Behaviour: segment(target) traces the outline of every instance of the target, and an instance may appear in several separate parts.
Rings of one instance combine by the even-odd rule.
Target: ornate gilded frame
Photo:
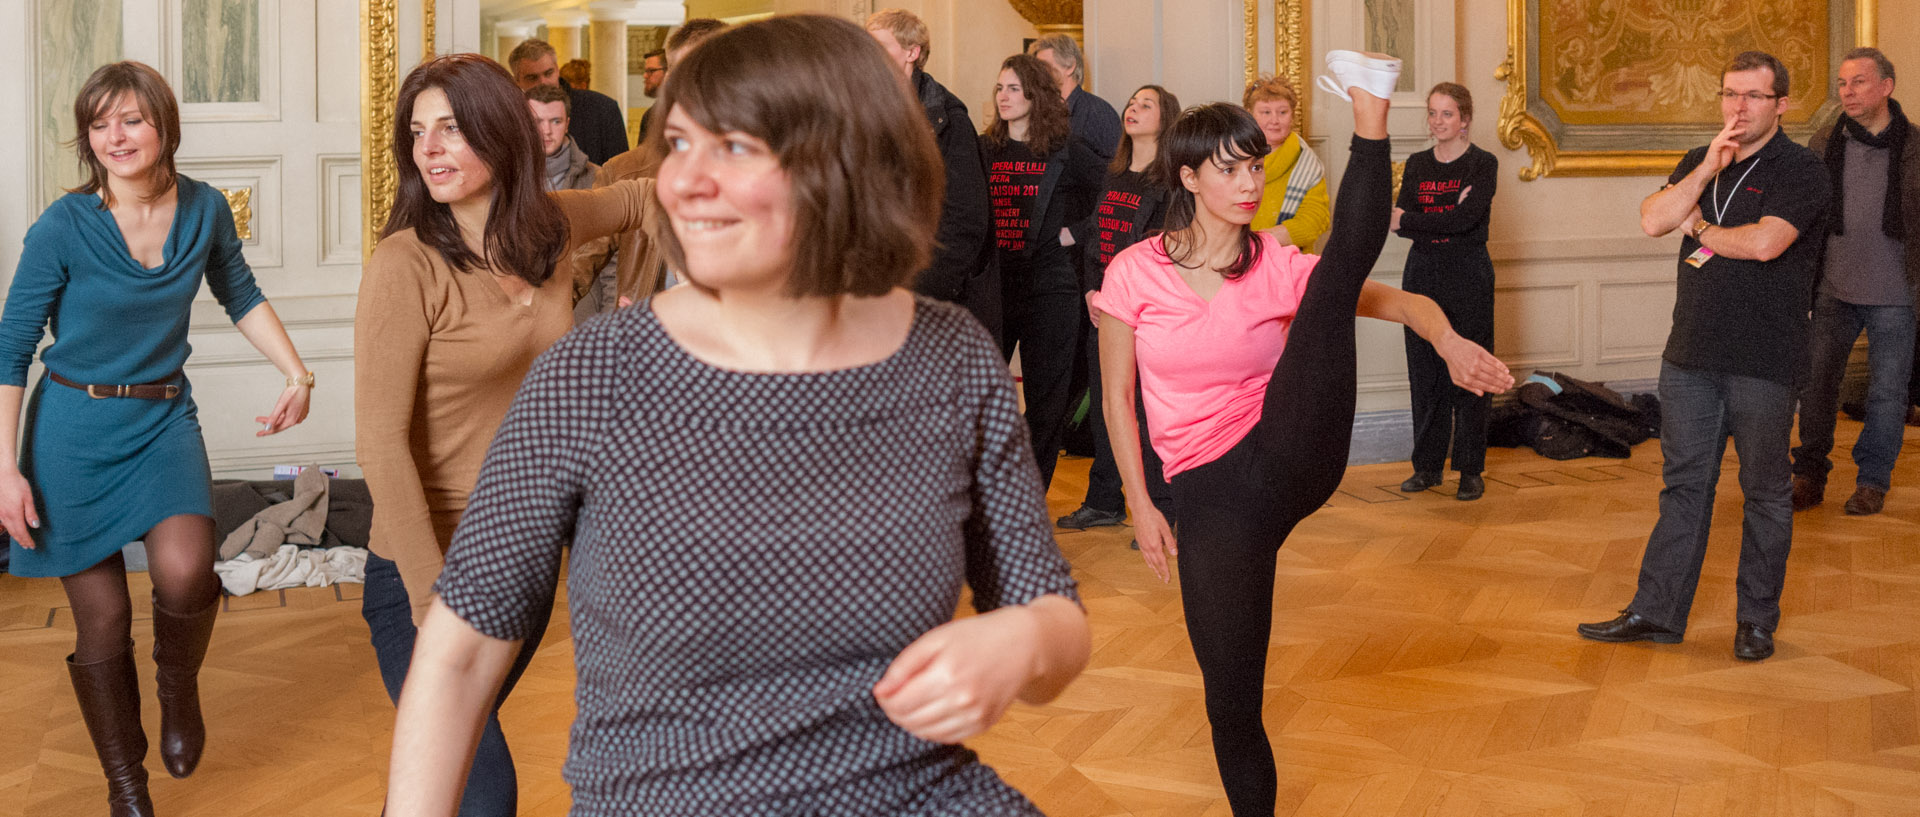
[[[1277,71],[1291,83],[1300,99],[1295,115],[1297,130],[1304,135],[1311,132],[1308,126],[1312,109],[1311,96],[1314,86],[1308,81],[1311,53],[1307,11],[1308,0],[1274,0],[1274,63]],[[1245,36],[1245,82],[1250,85],[1259,75],[1259,16],[1261,0],[1244,0]]]
[[[397,186],[397,179],[391,148],[394,107],[398,86],[397,0],[361,0],[362,139],[361,151],[363,235],[363,258],[370,257],[378,241],[380,231],[386,223]]]
[[[1530,85],[1537,60],[1529,15],[1530,0],[1507,0],[1508,49],[1506,60],[1495,70],[1495,78],[1506,82],[1506,92],[1501,102],[1497,130],[1501,143],[1511,150],[1527,149],[1531,162],[1518,173],[1521,180],[1529,181],[1548,176],[1624,176],[1668,174],[1684,154],[1684,150],[1590,150],[1570,149],[1560,143],[1564,141],[1530,110],[1539,103],[1537,90]],[[1854,43],[1836,46],[1842,51],[1854,45],[1873,45],[1876,41],[1878,0],[1852,0]],[[1850,0],[1832,0],[1839,4]]]

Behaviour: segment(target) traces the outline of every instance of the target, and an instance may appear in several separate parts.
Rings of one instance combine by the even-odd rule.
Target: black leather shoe
[[[1462,474],[1459,479],[1458,487],[1455,498],[1460,501],[1472,501],[1480,499],[1484,494],[1485,487],[1483,479],[1479,474]]]
[[[1113,526],[1124,524],[1126,519],[1125,512],[1109,512],[1083,505],[1072,513],[1057,519],[1056,525],[1062,528],[1080,530],[1096,527]]]
[[[1681,643],[1683,635],[1663,628],[1629,610],[1612,621],[1579,624],[1576,631],[1583,637],[1593,640],[1607,642],[1629,642],[1647,640],[1667,644]]]
[[[1761,629],[1757,624],[1740,623],[1737,628],[1734,644],[1734,654],[1737,659],[1748,661],[1757,661],[1770,657],[1775,651],[1774,642],[1770,633]]]
[[[1413,475],[1401,483],[1399,490],[1403,492],[1413,493],[1427,490],[1442,483],[1442,473],[1435,471],[1416,471]]]

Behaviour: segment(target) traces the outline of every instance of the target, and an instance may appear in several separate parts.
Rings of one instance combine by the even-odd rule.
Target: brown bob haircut
[[[704,41],[670,72],[659,97],[661,124],[678,109],[708,131],[745,133],[766,142],[790,181],[795,214],[788,291],[793,296],[878,296],[902,285],[929,263],[944,192],[945,169],[923,111],[873,38],[851,21],[819,15],[783,15],[726,29]],[[684,249],[670,228],[662,226],[654,237],[670,267],[686,272]],[[663,127],[654,127],[647,137],[652,151],[671,162]],[[689,281],[699,286],[697,273],[688,272]]]
[[[101,209],[109,209],[115,202],[108,180],[110,174],[92,149],[89,138],[90,125],[108,115],[123,94],[131,94],[144,119],[155,128],[160,142],[160,155],[152,169],[152,188],[144,200],[152,201],[172,190],[178,180],[174,157],[181,141],[178,103],[166,79],[151,67],[137,61],[122,61],[101,66],[86,80],[74,102],[76,133],[73,143],[81,169],[88,174],[88,179],[70,192],[101,195]]]
[[[1021,84],[1023,95],[1031,103],[1026,144],[1037,156],[1044,158],[1066,146],[1071,136],[1070,110],[1050,69],[1036,57],[1023,53],[1008,57],[1001,65],[1001,71],[1012,70]],[[998,108],[994,105],[991,121],[982,136],[996,148],[1004,146],[1010,139],[1007,123],[1000,119]]]
[[[502,65],[476,53],[439,56],[412,69],[400,86],[393,123],[392,147],[398,186],[382,238],[412,228],[420,241],[436,249],[455,270],[486,272],[489,267],[539,286],[551,277],[568,241],[568,226],[563,213],[542,189],[544,153],[523,93]],[[448,206],[432,199],[413,157],[412,113],[418,96],[431,88],[443,91],[467,145],[488,168],[492,178],[492,196],[482,240],[484,258],[470,250]]]

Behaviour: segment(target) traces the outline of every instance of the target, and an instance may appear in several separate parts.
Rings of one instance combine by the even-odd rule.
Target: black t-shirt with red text
[[[1046,157],[1037,156],[1024,142],[1009,140],[998,147],[983,136],[980,147],[987,172],[994,241],[999,255],[1003,283],[1029,292],[1077,292],[1079,283],[1072,252],[1059,241],[1063,228],[1086,220],[1102,180],[1102,162],[1082,140],[1071,139],[1066,147]],[[1049,190],[1047,182],[1048,170],[1056,163],[1061,163]],[[1039,212],[1041,198],[1045,199],[1044,212]]]
[[[1484,248],[1487,241],[1490,206],[1497,188],[1498,164],[1496,157],[1477,146],[1469,145],[1466,152],[1450,162],[1439,162],[1432,149],[1415,153],[1406,161],[1400,193],[1396,205],[1403,210],[1398,234],[1413,241],[1416,249],[1459,249]]]
[[[1074,234],[1077,242],[1092,242],[1086,255],[1083,287],[1093,291],[1101,288],[1106,267],[1117,254],[1160,230],[1164,223],[1167,188],[1153,182],[1145,173],[1128,170],[1121,173],[1109,175],[1105,190],[1096,200],[1095,208],[1089,219],[1076,227]]]

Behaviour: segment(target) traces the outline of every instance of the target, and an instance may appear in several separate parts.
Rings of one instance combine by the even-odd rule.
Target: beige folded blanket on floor
[[[281,545],[318,546],[325,531],[328,503],[329,477],[317,468],[308,468],[300,473],[294,482],[294,493],[290,500],[269,506],[234,530],[221,545],[218,556],[221,561],[231,560],[245,552],[259,560],[273,554]]]

